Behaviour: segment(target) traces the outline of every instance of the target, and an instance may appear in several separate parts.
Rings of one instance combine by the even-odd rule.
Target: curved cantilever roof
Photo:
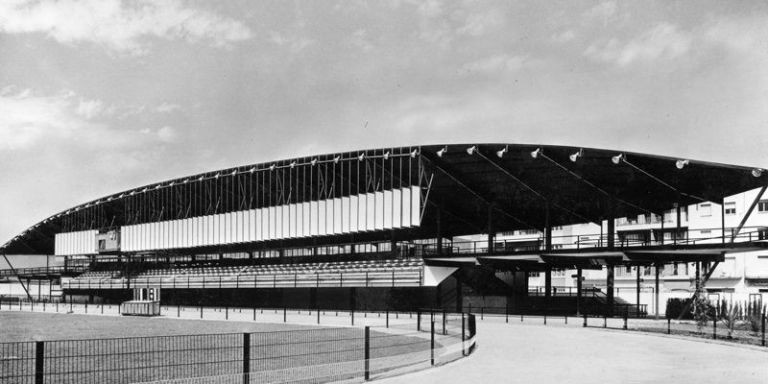
[[[559,146],[497,143],[493,144],[458,144],[387,148],[311,156],[236,167],[187,176],[139,187],[100,198],[55,214],[36,224],[0,246],[0,253],[17,254],[52,254],[54,234],[67,230],[65,221],[83,210],[98,209],[105,221],[91,223],[92,229],[113,228],[136,222],[127,212],[127,201],[132,197],[163,190],[186,188],[186,195],[204,193],[192,186],[225,178],[316,167],[325,163],[333,176],[349,181],[349,188],[330,184],[330,179],[296,182],[296,190],[323,188],[334,197],[343,196],[355,188],[363,193],[387,187],[383,184],[419,185],[422,191],[423,210],[420,228],[358,235],[355,239],[434,238],[439,228],[444,237],[486,232],[490,220],[494,232],[531,228],[587,222],[595,222],[607,218],[662,212],[678,204],[686,205],[704,201],[720,201],[723,197],[768,185],[768,172],[750,167],[611,150]],[[277,186],[238,189],[232,185],[221,190],[240,199],[230,207],[211,206],[205,209],[237,210],[236,205],[253,208],[254,195],[270,193],[286,198]],[[351,180],[351,165],[360,163],[369,169],[374,178]],[[348,242],[343,236],[328,236],[325,243]],[[405,166],[410,172],[406,178],[403,168],[403,158],[410,159]],[[179,209],[177,215],[196,215],[188,210]],[[297,203],[298,193],[286,197]],[[312,193],[302,198],[311,201]]]

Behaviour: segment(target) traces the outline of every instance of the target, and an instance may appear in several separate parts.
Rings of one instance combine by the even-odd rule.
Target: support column
[[[459,313],[463,312],[463,308],[462,283],[459,272],[457,270],[455,280],[456,278],[456,312]]]
[[[725,244],[725,198],[721,199],[721,244]]]
[[[353,312],[356,308],[356,290],[353,286],[351,289],[350,287],[350,295],[349,302],[350,308]]]
[[[681,207],[679,202],[677,203],[676,204],[676,230],[673,237],[673,244],[677,246],[678,239],[681,229]]]
[[[549,252],[552,250],[552,230],[550,222],[550,209],[548,201],[545,205],[545,234],[544,232],[545,238],[545,250]]]
[[[551,266],[547,266],[546,268],[545,275],[545,297],[547,301],[548,301],[551,296],[552,288],[551,280],[552,270]]]
[[[581,315],[581,309],[582,287],[582,268],[578,266],[577,271],[577,287],[576,285],[577,290],[576,295],[577,293],[576,308],[576,315],[579,316]]]
[[[640,317],[640,302],[641,284],[640,265],[636,266],[637,270],[636,271],[636,316]]]
[[[659,310],[660,306],[659,301],[660,294],[659,289],[659,276],[660,272],[659,267],[660,267],[658,263],[654,265],[655,283],[655,287],[654,291],[655,299],[655,318],[658,319],[659,317]]]
[[[436,227],[437,247],[437,255],[443,255],[442,247],[443,243],[442,234],[442,222],[441,218],[442,214],[442,202],[437,207]]]
[[[613,315],[614,297],[614,264],[609,264],[606,266],[607,270],[607,276],[606,280],[607,290],[606,294],[607,298],[607,303],[608,311],[607,315]]]
[[[494,252],[495,232],[493,226],[492,214],[493,212],[493,206],[491,203],[488,208],[487,227],[488,236],[487,239],[487,251],[489,255],[492,255]]]

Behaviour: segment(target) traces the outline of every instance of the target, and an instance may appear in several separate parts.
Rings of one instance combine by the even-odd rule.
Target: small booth
[[[128,301],[121,303],[121,314],[125,316],[160,316],[160,288],[146,287],[148,288],[133,288],[133,300]]]

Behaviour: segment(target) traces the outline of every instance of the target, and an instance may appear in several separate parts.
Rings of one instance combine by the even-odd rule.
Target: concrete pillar
[[[659,290],[659,280],[660,266],[658,263],[654,265],[655,283],[654,281],[655,287],[654,291],[655,299],[655,318],[658,319],[659,317],[659,307],[660,309],[659,299],[660,295]]]
[[[680,202],[676,203],[676,229],[673,237],[674,241],[673,244],[676,245],[678,241],[678,237],[680,233],[681,227],[681,207],[679,203]]]
[[[640,300],[641,284],[641,280],[640,267],[639,265],[635,267],[637,268],[636,275],[636,316],[640,316]]]
[[[552,270],[551,266],[547,266],[546,268],[545,275],[545,296],[548,300],[551,296],[552,289],[552,285],[551,280]]]
[[[437,206],[436,226],[437,250],[437,254],[442,256],[443,252],[442,247],[443,243],[442,222],[441,215],[442,217],[442,203]]]
[[[606,266],[607,270],[607,275],[606,282],[607,290],[606,295],[607,297],[608,315],[613,315],[614,297],[614,265],[609,264]]]
[[[577,270],[577,290],[576,311],[576,315],[579,316],[581,315],[581,309],[582,287],[582,268],[578,267]]]
[[[492,203],[488,208],[487,227],[488,236],[487,237],[487,249],[489,255],[494,253],[495,232],[494,230],[492,217],[493,209]]]
[[[455,280],[456,278],[456,312],[460,314],[463,310],[463,302],[462,281],[460,275],[460,271],[458,271],[457,270]]]

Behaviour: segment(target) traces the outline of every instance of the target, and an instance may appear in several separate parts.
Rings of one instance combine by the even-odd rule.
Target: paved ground
[[[768,348],[747,347],[712,343],[701,340],[674,338],[660,335],[574,327],[533,325],[516,323],[504,324],[503,318],[480,321],[478,317],[478,349],[470,358],[458,360],[445,366],[378,381],[383,384],[404,383],[533,383],[539,384],[558,383],[697,383],[768,383]]]

